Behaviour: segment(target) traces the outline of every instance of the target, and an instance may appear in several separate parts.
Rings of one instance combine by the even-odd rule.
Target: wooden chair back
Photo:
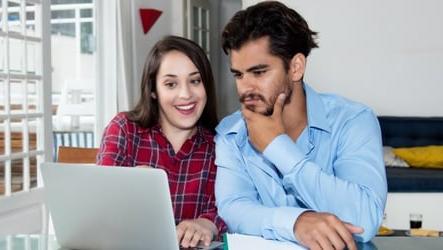
[[[58,150],[58,153],[57,162],[64,163],[90,163],[95,164],[96,162],[96,157],[99,149],[97,148],[88,148],[68,147],[64,147],[60,146]]]

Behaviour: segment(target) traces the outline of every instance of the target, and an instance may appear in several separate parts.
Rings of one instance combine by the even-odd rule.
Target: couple
[[[354,240],[369,241],[375,234],[381,222],[386,199],[386,181],[379,128],[376,117],[371,110],[364,106],[334,95],[319,94],[302,81],[310,51],[318,46],[314,39],[316,35],[298,13],[279,2],[260,3],[238,12],[225,27],[222,36],[223,50],[230,56],[231,66],[242,106],[241,110],[225,118],[217,126],[215,88],[210,65],[205,53],[198,45],[186,39],[172,36],[166,37],[154,46],[144,68],[141,86],[141,97],[134,110],[118,114],[107,127],[104,133],[97,163],[101,165],[138,166],[146,165],[164,169],[168,176],[179,241],[183,247],[192,247],[201,242],[208,245],[212,239],[227,229],[232,232],[262,236],[269,239],[294,241],[312,249],[357,249]]]

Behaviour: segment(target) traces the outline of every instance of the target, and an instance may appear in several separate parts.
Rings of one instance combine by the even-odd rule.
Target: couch
[[[383,145],[394,147],[408,147],[434,145],[443,145],[443,117],[406,117],[378,116],[382,134]],[[388,192],[443,192],[443,169],[404,167],[386,167],[387,174],[388,188]]]

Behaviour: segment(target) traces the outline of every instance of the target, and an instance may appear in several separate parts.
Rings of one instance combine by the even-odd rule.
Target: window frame
[[[51,96],[51,51],[50,28],[50,0],[2,0],[2,20],[1,24],[0,37],[3,41],[2,48],[0,48],[4,53],[4,68],[0,75],[0,79],[4,84],[4,89],[5,99],[1,105],[4,106],[4,112],[0,114],[0,119],[4,125],[4,130],[0,132],[4,134],[4,152],[0,152],[0,160],[4,165],[4,193],[0,197],[5,198],[12,197],[19,193],[25,193],[30,194],[35,189],[42,187],[43,183],[38,165],[45,161],[51,161],[52,151],[52,119]],[[10,61],[11,54],[10,39],[18,40],[23,43],[23,55],[20,72],[11,72]],[[20,82],[24,87],[24,98],[22,103],[22,109],[18,112],[12,112],[11,107],[11,81]],[[12,134],[11,125],[13,119],[21,119],[23,127],[22,131],[22,152],[12,152],[11,138]],[[11,165],[12,161],[19,159],[23,161],[22,180],[22,190],[17,192],[13,192],[12,187],[12,180]],[[10,31],[8,17],[8,2],[19,3],[20,31]],[[28,90],[27,86],[29,81],[35,81],[36,87],[36,108],[35,112],[30,112],[28,108]],[[28,72],[28,46],[31,42],[34,44],[38,54],[34,73]],[[27,10],[28,4],[34,5],[34,35],[28,35],[26,25]],[[29,127],[28,120],[37,120],[35,129],[36,137],[36,149],[29,149]],[[37,179],[37,186],[32,188],[30,185],[30,157],[36,157]]]
[[[210,33],[211,29],[210,14],[210,5],[209,1],[205,0],[187,0],[186,5],[187,21],[184,23],[187,23],[186,36],[201,46],[209,58],[210,58],[211,49],[210,44]],[[202,22],[203,11],[206,11],[206,27],[203,27],[203,20]],[[194,35],[194,31],[198,31],[198,39]],[[202,37],[205,36],[206,42],[204,45]],[[194,22],[194,18],[197,18],[197,23]],[[195,13],[195,7],[198,10]]]

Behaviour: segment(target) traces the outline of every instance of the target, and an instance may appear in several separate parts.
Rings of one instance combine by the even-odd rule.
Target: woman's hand
[[[214,223],[207,219],[203,218],[197,218],[199,219],[188,220],[184,220],[179,223],[176,228],[177,230],[177,238],[180,245],[185,248],[192,247],[196,247],[200,241],[206,246],[209,246],[214,236],[218,234],[218,231]]]

